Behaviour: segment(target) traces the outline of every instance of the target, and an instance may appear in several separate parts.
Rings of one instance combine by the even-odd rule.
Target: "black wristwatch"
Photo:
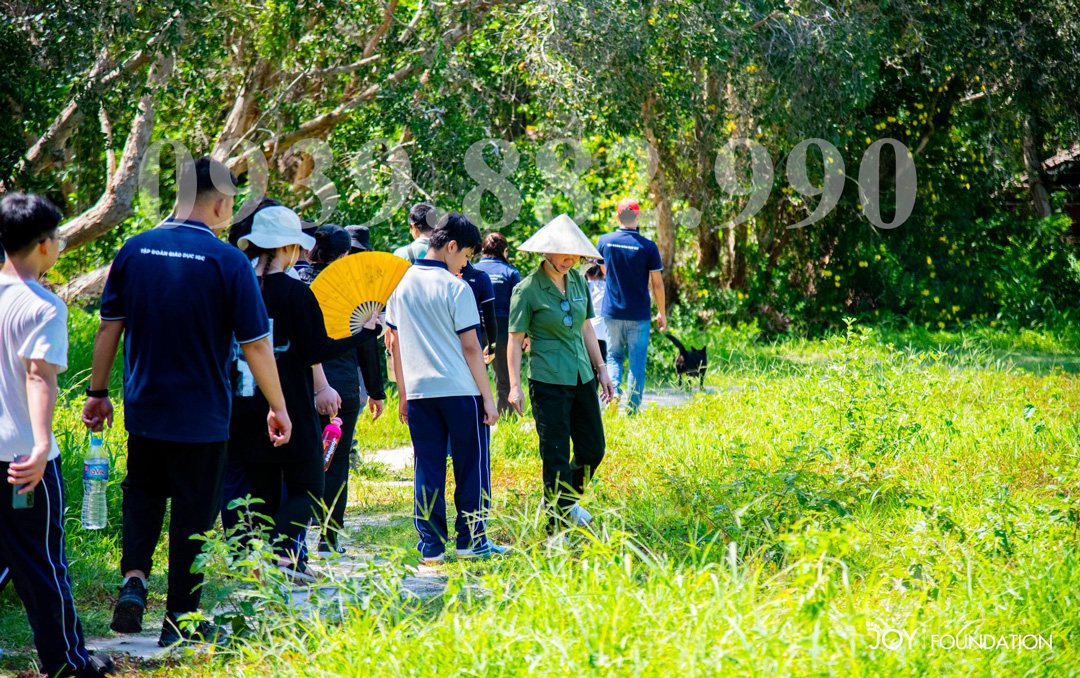
[[[92,390],[91,388],[87,387],[85,394],[87,397],[96,398],[105,398],[109,397],[109,389]]]

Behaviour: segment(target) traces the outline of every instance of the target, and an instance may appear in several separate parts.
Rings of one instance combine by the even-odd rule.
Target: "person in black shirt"
[[[299,256],[299,248],[311,249],[315,239],[302,233],[299,217],[286,207],[272,207],[257,211],[251,233],[239,239],[238,244],[253,261],[271,325],[271,334],[281,387],[293,418],[292,439],[288,444],[275,448],[263,433],[266,407],[262,395],[248,377],[243,362],[238,361],[229,443],[229,456],[242,462],[253,496],[265,502],[253,509],[274,519],[271,536],[278,546],[279,566],[302,572],[307,568],[297,542],[309,523],[318,517],[317,509],[324,490],[321,432],[315,408],[312,366],[354,349],[361,341],[374,339],[374,315],[361,333],[340,341],[328,338],[322,314],[314,295],[305,284],[285,274]],[[282,481],[288,497],[282,499]]]
[[[336,414],[342,421],[342,433],[337,452],[325,474],[323,504],[329,509],[328,522],[319,549],[321,553],[344,552],[338,541],[339,532],[342,528],[348,496],[349,452],[352,446],[356,424],[364,405],[361,399],[361,378],[367,390],[367,403],[375,420],[381,415],[385,398],[378,342],[366,340],[357,347],[323,363],[323,367],[328,384],[341,395],[341,404]],[[314,235],[316,243],[311,252],[312,266],[301,273],[301,280],[309,284],[332,263],[349,254],[353,241],[351,234],[338,225],[328,224],[319,228]],[[327,426],[335,412],[319,411],[321,427]]]

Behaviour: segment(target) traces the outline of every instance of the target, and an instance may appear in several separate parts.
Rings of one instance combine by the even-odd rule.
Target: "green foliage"
[[[19,178],[21,188],[44,191],[72,217],[95,203],[105,186],[106,145],[94,115],[100,108],[113,122],[113,151],[119,151],[144,82],[142,71],[99,92],[86,75],[104,48],[117,58],[133,54],[166,25],[161,45],[176,51],[176,67],[155,112],[153,139],[177,139],[197,156],[213,149],[236,96],[254,78],[257,94],[244,127],[248,139],[262,143],[348,104],[349,115],[315,137],[327,139],[336,160],[326,171],[342,196],[331,222],[366,223],[381,213],[394,176],[388,151],[397,146],[410,157],[410,182],[371,230],[374,246],[386,250],[408,240],[404,214],[421,198],[457,210],[482,181],[467,174],[464,151],[484,138],[513,142],[521,157],[507,179],[522,199],[518,217],[500,229],[514,247],[540,226],[539,204],[572,213],[592,237],[611,229],[615,201],[627,193],[643,199],[645,233],[662,243],[681,332],[697,335],[716,323],[757,322],[763,333],[813,332],[841,327],[845,315],[950,330],[977,320],[1018,327],[1067,325],[1080,292],[1065,206],[1076,202],[1076,189],[1044,175],[1056,213],[1050,220],[1030,218],[1026,152],[1042,160],[1075,144],[1079,131],[1072,106],[1080,87],[1071,59],[1080,45],[1080,26],[1065,0],[1039,4],[905,1],[884,3],[752,2],[659,3],[652,0],[499,3],[450,50],[440,40],[458,8],[399,3],[371,66],[312,79],[311,72],[359,61],[388,5],[334,0],[200,4],[181,0],[153,5],[65,3],[15,8],[0,21],[7,62],[28,67],[0,69],[0,98],[13,103],[13,122],[0,137],[0,175],[10,173],[25,149],[73,96],[85,112],[63,150],[52,154],[39,173]],[[892,231],[872,227],[862,210],[857,179],[868,144],[889,136],[910,148],[917,168],[917,199],[908,221]],[[795,192],[786,176],[793,147],[809,137],[833,143],[845,162],[846,189],[833,212],[810,227],[786,229],[809,215],[820,199]],[[724,228],[748,200],[721,188],[713,172],[718,150],[735,137],[759,142],[776,168],[765,206],[745,224]],[[49,279],[60,284],[111,260],[125,238],[155,224],[153,205],[137,197],[134,216],[88,246],[64,255]],[[318,219],[322,206],[303,185],[302,153],[270,157],[270,194]],[[546,176],[538,162],[550,142],[579,138],[593,163],[573,176]],[[895,199],[891,150],[882,155],[881,213],[889,221]],[[380,137],[371,184],[360,181],[354,161],[366,144]],[[489,224],[502,219],[504,209],[491,191],[481,191],[481,213]],[[172,153],[163,153],[162,205],[173,200]],[[656,148],[657,170],[627,149],[647,142]],[[819,186],[824,166],[816,150],[808,155],[810,182]],[[571,199],[575,191],[593,196],[587,218]],[[496,172],[505,160],[489,143],[483,155]],[[573,165],[565,144],[556,153],[566,171]],[[378,95],[362,102],[349,99],[374,86]],[[408,63],[414,69],[398,82],[387,79]],[[657,216],[666,207],[673,211],[669,225]],[[522,255],[519,264],[528,269],[536,258]]]
[[[59,376],[58,383],[62,397],[76,398],[84,392],[89,382],[93,347],[99,325],[99,319],[96,313],[90,313],[79,308],[69,308],[68,328],[69,332],[69,360],[68,369]],[[110,392],[113,398],[120,398],[123,393],[123,352],[122,347],[115,360],[110,378]]]
[[[362,578],[333,578],[304,614],[289,604],[294,593],[266,563],[271,556],[264,536],[242,545],[238,535],[209,534],[202,562],[209,574],[206,601],[235,632],[235,643],[213,654],[135,669],[139,675],[349,675],[360,665],[390,676],[424,672],[518,675],[652,675],[723,671],[740,675],[1069,675],[1079,631],[1070,604],[1080,565],[1080,439],[1072,406],[1078,396],[1075,336],[1029,330],[1011,334],[981,325],[950,332],[867,328],[851,322],[845,332],[822,339],[766,340],[754,325],[715,328],[706,335],[714,362],[706,393],[679,407],[646,410],[632,419],[605,412],[608,453],[584,503],[596,518],[591,529],[571,531],[568,550],[548,548],[540,502],[540,463],[531,418],[502,420],[493,435],[493,537],[516,548],[515,557],[484,564],[447,563],[445,593],[419,608],[399,592],[416,539],[410,516],[411,486],[368,471],[352,475],[349,510],[380,518],[353,530],[353,536],[387,558]],[[77,525],[82,452],[86,445],[76,397],[60,408],[57,427],[67,488],[69,557],[83,624],[91,635],[105,634],[116,589],[124,433],[110,432],[109,528],[86,533]],[[1052,651],[943,651],[930,637],[952,633],[1053,635]],[[5,669],[26,665],[11,653],[31,640],[11,589],[2,593]],[[357,428],[362,450],[408,443],[392,411]],[[875,629],[902,628],[916,633],[911,649],[875,649]],[[154,584],[149,618],[161,611],[163,590]],[[154,562],[166,563],[164,538]]]
[[[240,509],[242,519],[226,535],[216,531],[203,537],[204,547],[195,564],[214,582],[212,595],[204,595],[203,606],[214,611],[213,622],[228,630],[233,643],[244,643],[249,650],[244,653],[250,658],[250,649],[262,644],[279,649],[283,642],[306,643],[306,629],[311,625],[322,623],[342,623],[347,615],[379,614],[389,620],[396,613],[407,613],[399,600],[402,578],[417,565],[417,557],[399,552],[344,569],[331,567],[341,560],[336,557],[320,564],[327,573],[314,593],[306,597],[306,607],[298,607],[292,584],[277,566],[278,556],[270,537],[270,529],[259,514],[260,500],[248,498],[235,499],[229,507]],[[186,618],[191,621],[204,619],[200,613]]]

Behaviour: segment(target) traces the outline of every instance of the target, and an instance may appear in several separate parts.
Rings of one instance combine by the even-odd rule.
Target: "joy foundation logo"
[[[958,650],[1005,651],[1017,652],[1041,650],[1053,650],[1053,635],[1007,633],[999,635],[961,632],[960,633],[930,634],[930,650]],[[922,633],[922,629],[880,628],[872,624],[867,627],[872,637],[871,649],[881,649],[896,651],[902,648],[913,649]]]

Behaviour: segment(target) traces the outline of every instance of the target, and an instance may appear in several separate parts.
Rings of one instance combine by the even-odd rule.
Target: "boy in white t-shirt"
[[[449,539],[445,503],[445,483],[447,448],[451,451],[456,483],[456,554],[459,559],[487,557],[508,551],[487,539],[485,527],[490,505],[490,471],[489,426],[498,421],[497,413],[477,332],[480,320],[472,291],[457,275],[470,255],[481,249],[480,232],[463,214],[452,212],[442,216],[432,233],[427,254],[408,269],[386,305],[394,370],[399,391],[399,418],[409,426],[414,452],[414,524],[420,536],[418,547],[424,564],[442,563]]]
[[[0,243],[6,256],[0,275],[0,470],[7,479],[8,492],[0,494],[0,588],[10,577],[29,617],[42,669],[48,676],[100,676],[113,672],[112,659],[88,653],[74,603],[67,565],[63,524],[64,494],[58,447],[51,427],[58,392],[57,375],[67,369],[67,307],[56,295],[43,288],[36,280],[54,265],[64,245],[57,231],[62,214],[42,196],[11,193],[0,199]]]

